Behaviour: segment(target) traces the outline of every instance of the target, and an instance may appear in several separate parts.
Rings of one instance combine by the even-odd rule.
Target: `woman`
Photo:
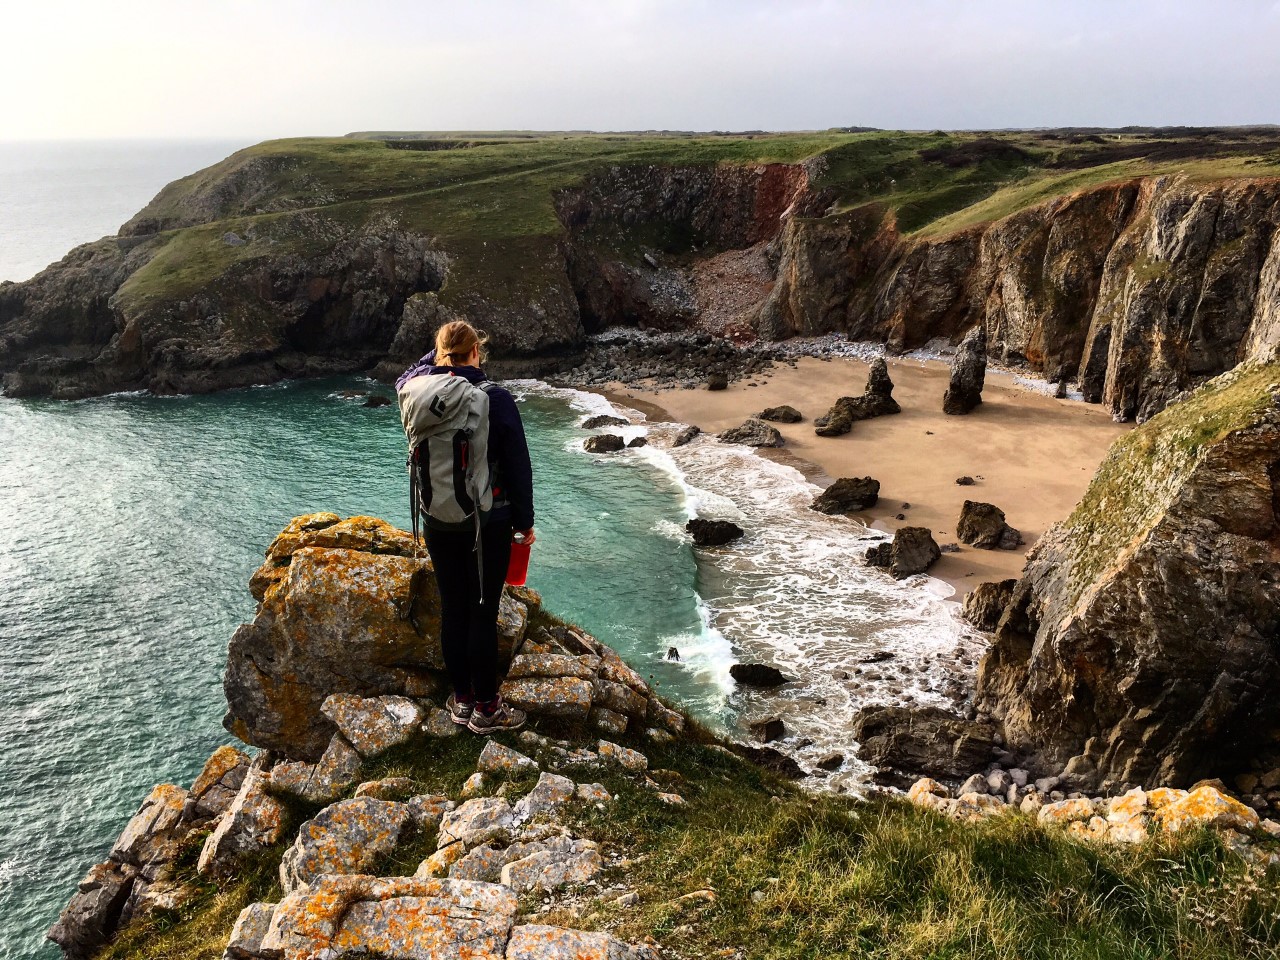
[[[475,536],[474,532],[434,529],[427,523],[426,544],[434,566],[441,599],[441,646],[454,691],[445,702],[453,722],[479,734],[522,728],[526,713],[503,702],[498,693],[497,621],[499,602],[480,603],[482,598],[500,598],[509,561],[513,535],[518,533],[526,544],[534,541],[534,518],[531,462],[519,412],[511,393],[491,384],[486,390],[489,397],[489,458],[493,471],[494,506],[481,530],[483,579],[475,561]],[[476,385],[488,381],[482,369],[486,339],[464,320],[444,324],[437,333],[435,349],[400,376],[396,387],[419,375],[457,375]]]

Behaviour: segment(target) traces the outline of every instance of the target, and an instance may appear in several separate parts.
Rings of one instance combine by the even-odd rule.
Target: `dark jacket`
[[[514,530],[525,530],[534,527],[533,483],[531,461],[519,411],[512,395],[499,385],[488,391],[490,403],[489,428],[489,458],[496,466],[495,482],[500,488],[501,498],[509,502],[509,507],[495,509],[490,519],[501,522],[509,518]],[[420,375],[452,374],[464,377],[474,385],[488,379],[481,369],[468,366],[436,366],[434,349],[401,375],[395,383],[398,391],[408,380]]]

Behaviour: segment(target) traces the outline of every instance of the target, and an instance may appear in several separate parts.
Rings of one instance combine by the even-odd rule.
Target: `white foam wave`
[[[875,703],[944,704],[970,685],[981,642],[958,617],[947,584],[924,576],[898,582],[861,562],[866,548],[888,536],[849,518],[827,516],[808,509],[819,489],[794,468],[762,457],[748,447],[726,444],[704,436],[676,449],[670,446],[679,424],[648,424],[649,444],[633,452],[673,479],[683,493],[687,515],[733,520],[748,532],[745,538],[724,548],[695,551],[704,628],[699,635],[675,642],[689,668],[712,678],[744,723],[767,715],[783,717],[790,733],[784,744],[808,767],[834,751],[852,753],[851,722],[859,707]],[[729,667],[738,660],[772,662],[795,681],[770,692],[737,688],[729,677]],[[636,411],[620,410],[601,396],[557,389],[572,404],[575,394],[587,411],[637,418]],[[827,783],[855,787],[865,782],[866,768],[851,759]],[[684,536],[684,531],[669,523],[660,530],[664,536]]]

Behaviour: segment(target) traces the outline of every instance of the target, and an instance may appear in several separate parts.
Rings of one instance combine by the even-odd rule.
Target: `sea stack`
[[[987,345],[985,327],[980,324],[964,337],[959,346],[951,366],[949,387],[943,397],[943,412],[949,415],[965,415],[981,403],[981,395],[985,378]]]

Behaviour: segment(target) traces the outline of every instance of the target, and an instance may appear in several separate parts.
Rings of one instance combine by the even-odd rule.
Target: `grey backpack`
[[[490,381],[475,386],[464,377],[450,374],[428,374],[410,378],[398,391],[399,408],[410,451],[408,463],[413,532],[416,543],[421,522],[435,529],[452,530],[476,529],[478,553],[480,529],[493,506],[492,480],[488,454]]]

